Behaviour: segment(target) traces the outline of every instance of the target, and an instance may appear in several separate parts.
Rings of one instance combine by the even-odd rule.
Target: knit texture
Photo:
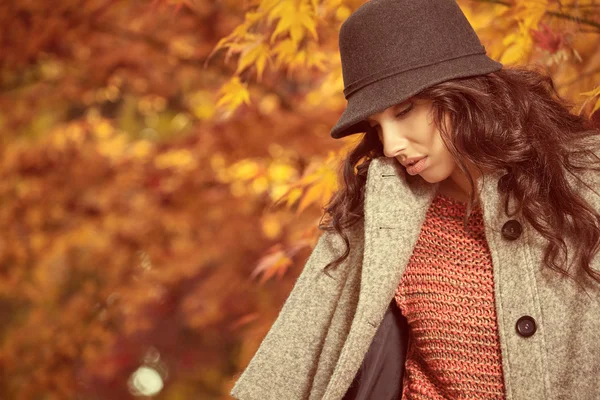
[[[494,294],[493,269],[488,246],[485,236],[481,207],[474,208],[466,230],[462,226],[467,204],[438,193],[428,210],[413,252],[395,294],[396,303],[408,321],[410,329],[410,341],[406,359],[403,392],[403,399],[504,399],[505,393]]]

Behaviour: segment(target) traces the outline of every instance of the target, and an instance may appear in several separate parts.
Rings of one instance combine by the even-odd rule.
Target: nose
[[[401,153],[405,151],[407,147],[407,139],[395,131],[390,128],[382,127],[378,135],[383,147],[384,156],[392,158],[398,157]]]

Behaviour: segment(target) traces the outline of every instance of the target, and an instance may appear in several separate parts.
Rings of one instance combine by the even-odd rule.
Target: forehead
[[[366,120],[368,121],[372,121],[382,115],[389,111],[394,110],[399,107],[407,104],[411,101],[408,99],[404,101],[393,105],[378,113],[371,114]]]

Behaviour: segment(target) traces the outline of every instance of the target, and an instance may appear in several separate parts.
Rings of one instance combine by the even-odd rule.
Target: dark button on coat
[[[516,330],[518,334],[524,337],[529,337],[533,335],[536,331],[536,322],[532,317],[528,316],[523,316],[517,320],[516,325]]]
[[[515,240],[520,237],[522,231],[522,227],[519,221],[513,220],[508,220],[502,227],[502,235],[505,239],[510,240]]]

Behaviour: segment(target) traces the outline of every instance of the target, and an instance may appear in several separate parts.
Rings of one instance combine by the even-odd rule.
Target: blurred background
[[[230,390],[272,324],[319,235],[317,227],[324,205],[338,186],[340,160],[361,135],[335,140],[328,135],[345,106],[337,41],[340,24],[364,1],[338,0],[2,0],[0,8],[0,399],[228,399]],[[584,113],[600,123],[600,3],[595,0],[462,0],[458,3],[474,26],[491,57],[507,65],[536,64],[551,72],[560,93],[574,103],[573,113]]]

